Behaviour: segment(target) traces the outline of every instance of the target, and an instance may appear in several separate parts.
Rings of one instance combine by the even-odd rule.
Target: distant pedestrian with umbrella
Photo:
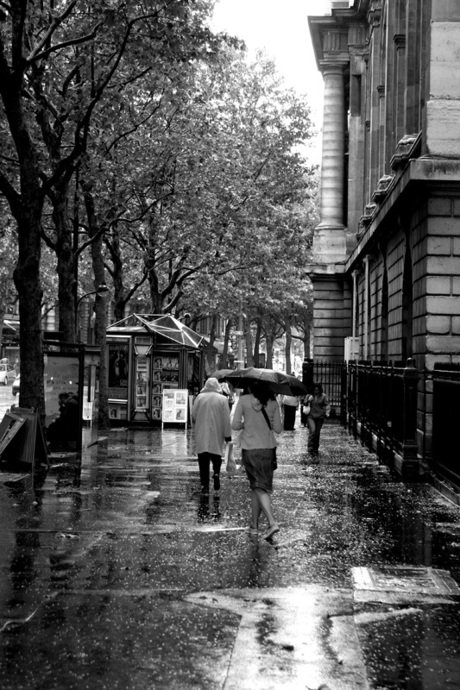
[[[279,406],[268,384],[261,381],[247,379],[249,394],[240,396],[234,412],[232,428],[237,431],[241,431],[240,438],[240,443],[242,450],[242,462],[250,483],[252,515],[249,531],[251,535],[258,536],[259,519],[262,512],[267,519],[269,525],[261,537],[267,540],[280,530],[273,513],[270,496],[272,492],[273,478],[273,472],[276,466],[276,440],[273,432],[280,433],[282,429],[282,425]]]
[[[320,383],[315,383],[313,389],[313,395],[306,396],[306,406],[307,422],[309,430],[308,447],[308,452],[313,455],[317,454],[319,449],[320,435],[325,418],[329,416],[330,412],[330,406],[327,398]]]
[[[205,385],[196,398],[192,410],[192,421],[194,425],[196,450],[198,458],[201,488],[203,494],[209,493],[210,463],[212,463],[213,469],[214,490],[218,491],[220,487],[220,472],[224,442],[231,442],[231,434],[230,413],[227,399],[222,393],[220,384],[214,376],[206,381]]]

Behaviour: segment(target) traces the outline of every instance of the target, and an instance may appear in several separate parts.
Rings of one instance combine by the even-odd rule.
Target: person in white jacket
[[[249,387],[250,393],[240,396],[234,412],[232,426],[233,430],[241,430],[240,441],[242,452],[242,462],[250,483],[251,493],[252,516],[249,533],[254,536],[258,535],[258,525],[261,512],[267,518],[268,526],[262,537],[269,540],[279,530],[279,526],[275,519],[272,509],[270,494],[272,494],[273,472],[276,467],[276,440],[273,432],[280,433],[282,429],[282,425],[279,406],[269,389],[262,382],[250,382]]]
[[[222,394],[220,385],[216,378],[211,377],[206,381],[205,385],[195,400],[192,410],[192,421],[194,425],[196,451],[198,456],[201,488],[202,493],[209,493],[210,461],[213,466],[214,491],[218,491],[220,487],[220,472],[222,461],[223,446],[225,441],[231,441],[231,434],[230,413],[227,398]]]

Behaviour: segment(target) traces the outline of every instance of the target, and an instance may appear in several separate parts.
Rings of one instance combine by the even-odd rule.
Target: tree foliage
[[[17,224],[18,256],[14,277],[20,305],[22,366],[28,385],[21,390],[21,404],[43,410],[41,331],[40,319],[44,284],[51,293],[57,276],[60,326],[66,340],[74,340],[79,278],[96,286],[108,276],[117,318],[132,300],[144,301],[152,312],[213,313],[235,321],[243,302],[249,322],[277,318],[299,299],[314,217],[310,200],[315,186],[314,171],[305,163],[299,148],[311,135],[308,104],[282,84],[271,61],[261,54],[250,64],[239,42],[224,35],[214,36],[207,26],[212,0],[144,0],[127,3],[122,0],[25,0],[1,3],[0,32],[0,192]],[[54,255],[57,272],[44,267],[42,241]],[[103,320],[95,330],[105,331]]]
[[[21,403],[43,410],[43,400],[40,310],[42,293],[40,285],[41,238],[56,252],[59,283],[60,325],[65,337],[74,336],[77,264],[79,247],[78,218],[71,217],[70,200],[78,194],[77,173],[90,148],[90,142],[103,132],[103,121],[96,118],[112,107],[112,118],[126,107],[125,93],[140,79],[148,80],[149,73],[158,72],[158,62],[168,62],[178,74],[182,66],[217,49],[217,42],[203,22],[210,5],[204,0],[148,0],[126,3],[119,0],[53,0],[38,3],[23,0],[19,2],[2,2],[0,21],[0,91],[1,101],[0,124],[3,148],[0,163],[0,192],[5,196],[18,226],[19,256],[14,276],[20,304],[22,369],[29,384],[21,389]],[[45,202],[52,208],[53,234],[43,233],[42,216]],[[95,182],[86,177],[87,191]]]

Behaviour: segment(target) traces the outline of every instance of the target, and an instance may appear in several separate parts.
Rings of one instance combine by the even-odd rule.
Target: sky
[[[331,3],[326,0],[217,0],[212,23],[213,28],[218,31],[225,31],[244,40],[251,52],[263,49],[275,60],[278,70],[285,80],[287,85],[306,95],[311,109],[311,117],[318,134],[310,147],[311,162],[320,163],[322,110],[323,96],[323,81],[315,60],[309,32],[308,15],[322,15],[327,13]]]

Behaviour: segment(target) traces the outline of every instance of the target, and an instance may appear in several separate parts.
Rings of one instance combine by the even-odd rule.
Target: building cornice
[[[400,208],[405,206],[407,194],[416,186],[421,187],[440,188],[445,192],[454,191],[458,193],[460,186],[460,161],[440,158],[421,157],[414,159],[410,159],[405,168],[391,183],[387,195],[374,212],[372,218],[363,235],[346,262],[346,272],[348,273],[357,268],[362,259],[363,255],[368,254],[373,244],[378,241],[383,227],[389,216]]]
[[[333,9],[331,15],[323,16],[308,16],[309,28],[318,69],[321,70],[321,62],[335,52],[349,55],[349,30],[353,27],[353,43],[364,47],[366,42],[366,26],[365,17],[358,17],[354,8],[343,9]],[[358,29],[361,24],[361,31]]]

